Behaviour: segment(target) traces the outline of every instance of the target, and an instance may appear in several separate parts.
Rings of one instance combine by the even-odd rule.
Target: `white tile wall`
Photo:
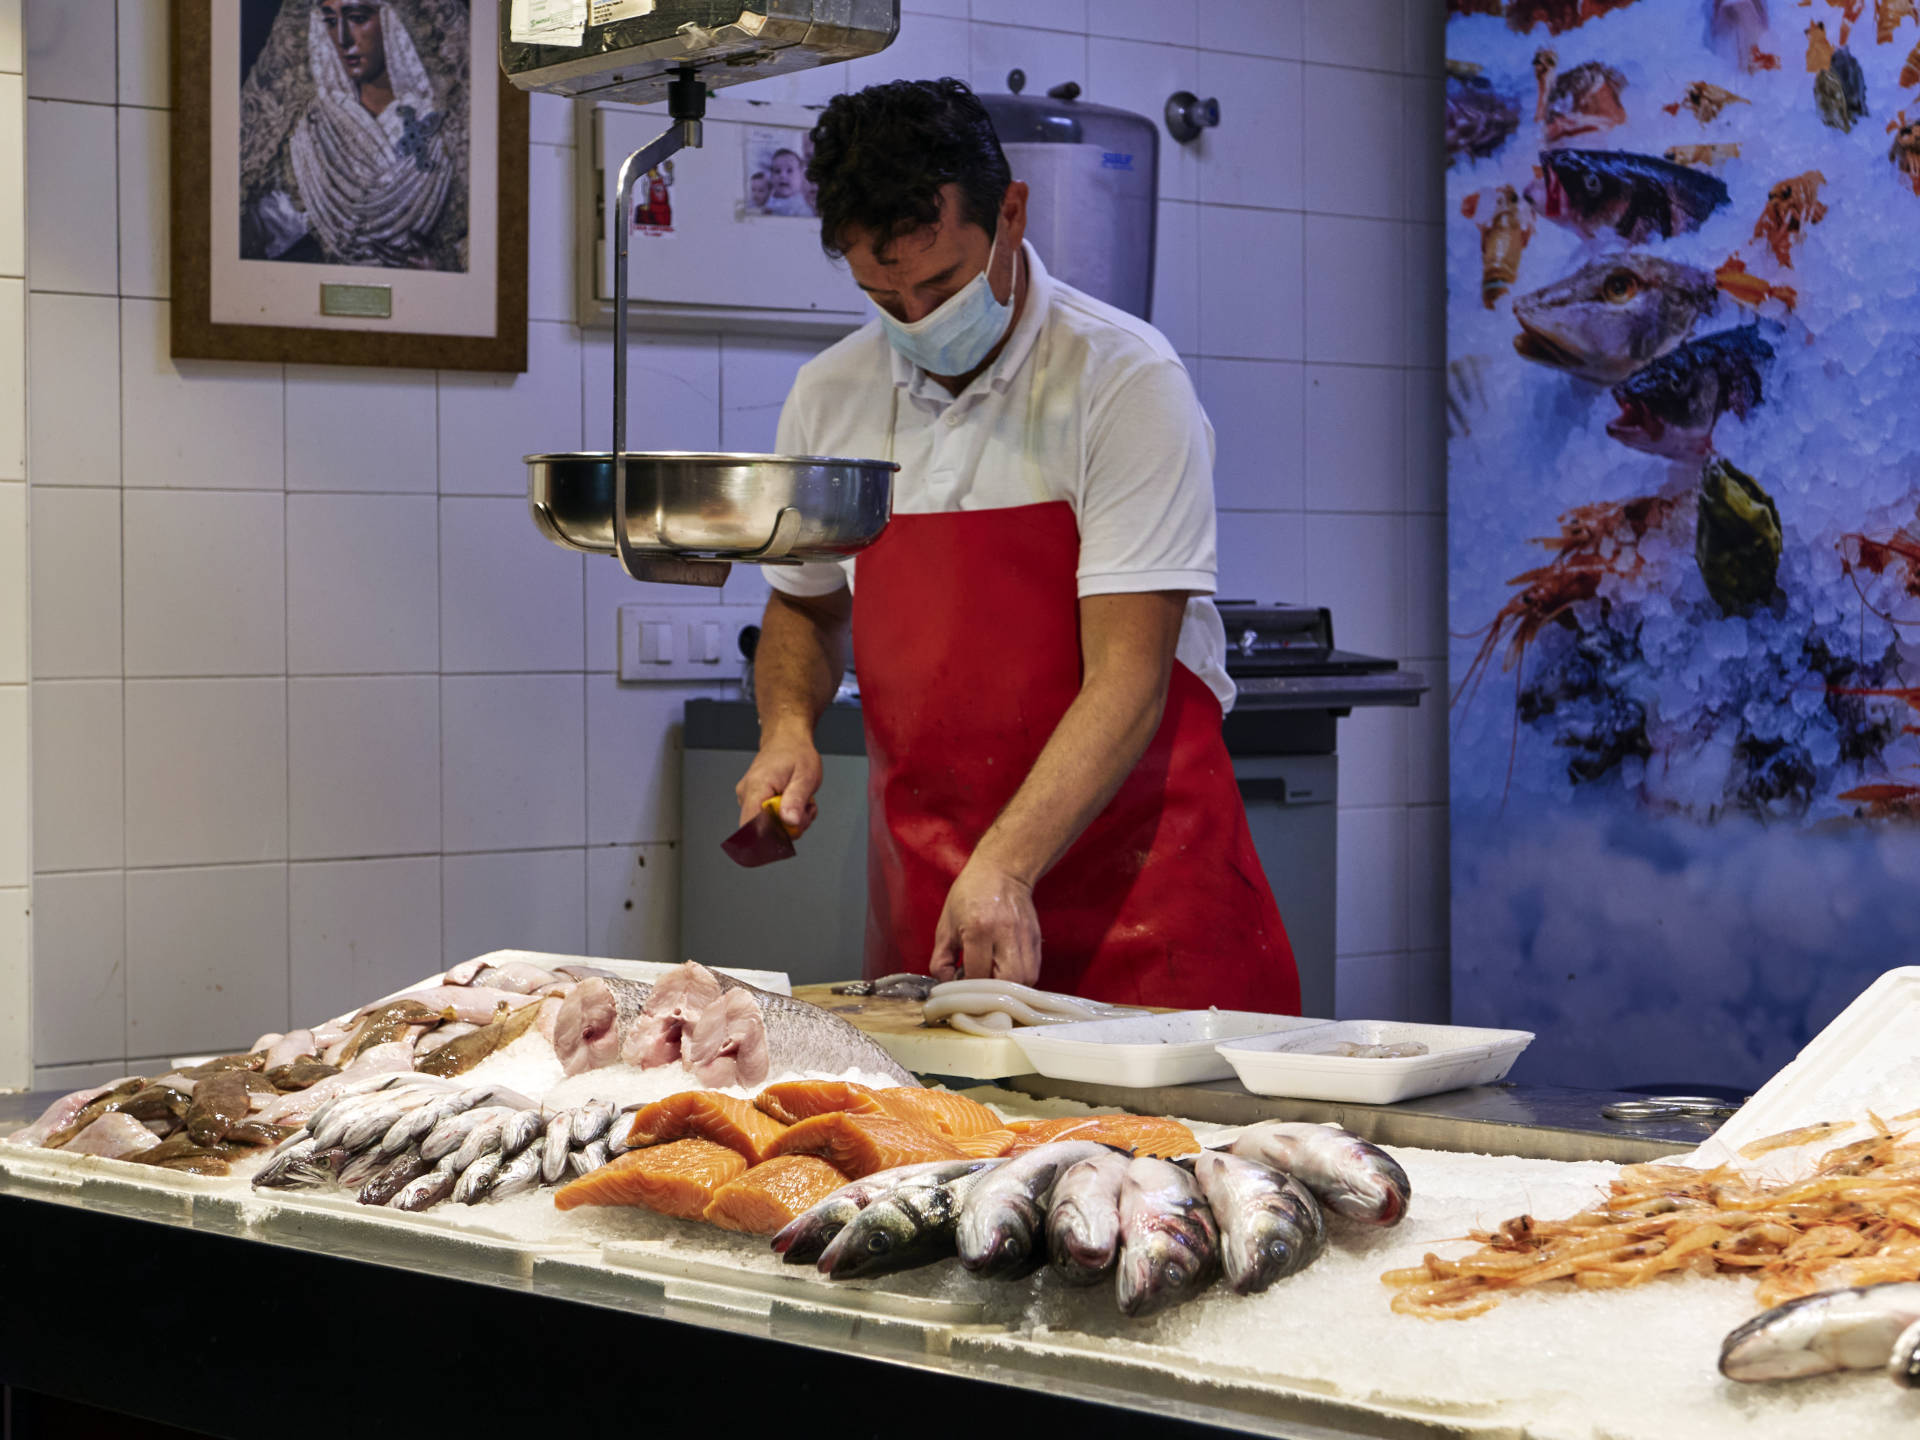
[[[69,293],[116,294],[118,230],[116,188],[106,180],[114,172],[116,149],[115,110],[106,106],[35,100],[27,105],[28,246],[30,280],[35,289]]]
[[[15,998],[0,1014],[0,1079],[13,1088],[34,1084],[31,1056],[33,1043],[31,1010],[26,1001],[31,985],[30,889],[23,887],[0,891],[0,993]]]
[[[765,580],[745,566],[719,595],[631,583],[612,565],[555,550],[526,523],[522,453],[607,443],[609,338],[573,327],[572,112],[564,101],[536,99],[532,153],[529,372],[515,377],[176,362],[167,357],[166,26],[158,4],[28,0],[31,108],[120,179],[83,188],[28,140],[20,81],[0,74],[0,399],[7,395],[7,276],[26,272],[23,189],[34,186],[27,400],[34,561],[34,871],[79,893],[126,893],[128,1031],[101,1041],[46,1010],[37,1078],[59,1084],[174,1049],[206,1050],[321,1013],[500,944],[671,956],[679,849],[676,718],[689,689],[614,684],[613,609],[620,602],[761,604]],[[880,57],[798,78],[761,98],[810,103],[887,77],[957,73],[996,91],[1017,65],[1033,93],[1075,79],[1091,98],[1156,115],[1173,87],[1222,100],[1222,126],[1186,148],[1164,137],[1154,319],[1188,363],[1216,429],[1222,591],[1332,605],[1341,642],[1416,663],[1436,689],[1419,711],[1363,713],[1343,730],[1342,1012],[1445,1014],[1444,436],[1441,223],[1437,178],[1441,38],[1432,0],[908,0],[900,39]],[[769,448],[783,395],[811,344],[660,333],[636,338],[629,395],[635,448]],[[0,867],[0,993],[24,954],[25,893]],[[71,940],[57,898],[44,926],[43,979]],[[26,632],[0,601],[0,688]],[[0,482],[19,468],[0,413]],[[0,576],[14,532],[0,491]],[[117,963],[113,946],[86,945],[96,967]]]
[[[35,987],[33,1020],[37,1064],[64,1064],[118,1059],[126,1053],[125,877],[117,871],[41,876],[34,884],[37,963],[43,980]]]
[[[122,670],[121,605],[121,495],[114,490],[32,486],[32,662],[36,678],[119,676]]]
[[[0,278],[0,335],[6,338],[0,345],[0,480],[24,480],[28,425],[26,397],[26,286],[21,278]]]
[[[30,794],[29,689],[23,684],[0,686],[0,796],[6,803],[0,803],[0,888],[25,887],[32,876],[30,810],[23,800]]]
[[[0,72],[18,76],[22,68],[24,47],[22,0],[0,0]]]
[[[123,533],[125,666],[128,676],[278,675],[286,669],[285,499],[278,493],[130,490],[123,497]]]
[[[21,717],[8,725],[0,758],[0,829],[17,852],[8,865],[17,875],[0,887],[0,1088],[31,1084],[33,1047],[31,909],[31,765],[28,693],[24,684],[29,622],[27,583],[29,538],[24,524],[0,546],[0,576],[12,575],[0,625],[0,653],[6,653],[7,708]],[[0,0],[0,490],[6,491],[8,513],[27,510],[24,486],[29,421],[26,398],[27,361],[25,87],[21,73],[26,42],[19,0]]]
[[[289,853],[295,860],[436,853],[440,850],[440,722],[438,680],[432,675],[412,676],[288,680]]]
[[[18,481],[0,480],[0,685],[23,685],[28,677],[28,636],[29,624],[27,574],[29,548],[27,487]]]
[[[440,966],[441,862],[438,856],[290,865],[289,869],[290,1019],[295,1026],[310,1026],[414,982]]]
[[[127,954],[126,1053],[129,1057],[190,1054],[207,1049],[235,1051],[268,1030],[284,1031],[289,1025],[287,950],[288,918],[287,866],[276,864],[134,871],[126,877]]]

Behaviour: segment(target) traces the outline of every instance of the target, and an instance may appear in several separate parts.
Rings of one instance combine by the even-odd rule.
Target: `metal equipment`
[[[725,583],[731,562],[784,563],[855,553],[878,537],[890,514],[892,463],[741,455],[629,454],[626,448],[629,217],[637,181],[681,149],[701,146],[707,90],[878,52],[898,33],[898,0],[621,0],[589,6],[588,0],[514,0],[502,9],[501,58],[507,76],[520,89],[637,102],[666,99],[671,126],[627,157],[620,170],[616,204],[612,450],[528,456],[530,504],[537,526],[562,546],[608,554],[598,537],[604,530],[627,573],[636,579],[717,587]],[[630,472],[646,474],[640,494],[630,490]]]

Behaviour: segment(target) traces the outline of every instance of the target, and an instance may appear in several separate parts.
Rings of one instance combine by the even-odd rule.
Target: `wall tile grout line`
[[[117,294],[123,284],[125,264],[123,241],[124,225],[119,212],[120,182],[120,117],[116,107],[114,121],[115,178],[114,195],[116,264],[115,273],[115,312],[118,349],[115,375],[120,437],[120,486],[116,504],[119,514],[119,560],[121,577],[126,573],[126,517],[125,484],[127,468],[126,432],[126,341],[123,299]],[[129,804],[129,770],[126,759],[130,741],[124,679],[127,666],[125,609],[126,599],[123,578],[121,610],[121,671],[120,700],[122,769],[120,815],[120,880],[122,923],[121,966],[121,1045],[124,1059],[130,1005],[133,933],[125,866],[127,857],[126,816]],[[115,97],[119,95],[119,30],[116,0],[115,31]]]

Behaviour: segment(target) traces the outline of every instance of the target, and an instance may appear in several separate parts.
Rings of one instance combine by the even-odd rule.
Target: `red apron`
[[[895,516],[881,539],[857,559],[853,628],[870,767],[866,974],[928,971],[936,926],[949,889],[982,836],[1015,794],[1082,685],[1077,586],[1079,535],[1071,505],[1060,501],[1009,508]],[[1034,889],[1043,942],[1041,987],[1117,1003],[1298,1013],[1299,985],[1291,946],[1256,853],[1221,733],[1220,704],[1197,676],[1176,661],[1160,728],[1118,793]]]

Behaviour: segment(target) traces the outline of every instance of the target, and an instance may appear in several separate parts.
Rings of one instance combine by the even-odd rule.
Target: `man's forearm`
[[[769,598],[754,659],[754,693],[763,736],[788,727],[798,727],[810,738],[815,722],[833,698],[845,668],[846,616],[851,604],[844,594],[800,601],[776,591]]]
[[[1164,709],[1166,681],[1136,674],[1085,685],[1061,720],[1015,796],[981,840],[974,854],[1032,886],[1061,857],[1117,792],[1155,734]]]

